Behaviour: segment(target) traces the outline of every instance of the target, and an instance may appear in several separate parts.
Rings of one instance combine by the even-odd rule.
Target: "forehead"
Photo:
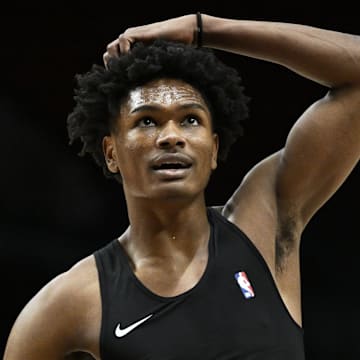
[[[130,91],[126,102],[131,109],[146,104],[157,104],[167,106],[177,103],[196,102],[200,103],[206,107],[206,104],[200,92],[189,84],[183,81],[175,79],[158,79],[160,80],[155,80],[140,86]]]

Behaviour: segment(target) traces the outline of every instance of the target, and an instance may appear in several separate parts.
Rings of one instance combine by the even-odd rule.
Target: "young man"
[[[98,66],[79,78],[75,109],[68,121],[70,139],[83,141],[83,153],[90,153],[108,176],[112,176],[122,183],[128,209],[129,227],[121,236],[53,280],[32,299],[19,316],[10,334],[4,360],[62,359],[67,354],[83,351],[101,360],[130,359],[304,359],[301,317],[299,250],[302,232],[315,213],[334,193],[349,175],[360,158],[360,42],[358,36],[294,24],[227,19],[204,15],[187,15],[162,22],[128,29],[109,45],[104,56],[106,69]],[[214,57],[209,49],[196,48],[200,45],[277,63],[330,89],[326,96],[310,106],[295,123],[282,149],[264,159],[249,172],[228,202],[218,209],[206,207],[204,191],[219,159],[225,159],[229,148],[241,133],[241,122],[247,115],[247,100],[237,74]]]

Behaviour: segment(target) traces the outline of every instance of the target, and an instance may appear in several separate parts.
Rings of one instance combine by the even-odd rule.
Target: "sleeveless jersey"
[[[142,284],[132,271],[127,255],[117,239],[108,244],[94,253],[99,276],[102,306],[102,318],[100,338],[100,351],[102,360],[248,360],[304,360],[303,331],[291,317],[281,298],[269,269],[260,253],[243,232],[214,209],[208,208],[207,212],[211,231],[208,247],[209,253],[207,266],[201,278],[193,288],[179,295],[171,297],[158,296]]]

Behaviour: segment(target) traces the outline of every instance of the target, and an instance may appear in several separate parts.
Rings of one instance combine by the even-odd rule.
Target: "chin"
[[[179,181],[180,182],[172,182],[160,184],[155,186],[148,194],[151,199],[158,200],[166,201],[185,200],[193,199],[203,194],[205,188],[197,186],[191,186],[183,182]]]

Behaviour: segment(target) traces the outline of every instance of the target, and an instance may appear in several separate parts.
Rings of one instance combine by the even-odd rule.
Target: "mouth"
[[[176,170],[187,169],[191,167],[192,165],[179,162],[172,162],[174,163],[168,162],[170,163],[165,162],[163,164],[157,165],[152,166],[152,169],[156,171],[167,170]]]
[[[185,155],[175,154],[164,155],[160,156],[153,161],[151,168],[156,174],[160,175],[162,179],[169,180],[179,179],[185,177],[188,173],[193,164],[191,159]]]

